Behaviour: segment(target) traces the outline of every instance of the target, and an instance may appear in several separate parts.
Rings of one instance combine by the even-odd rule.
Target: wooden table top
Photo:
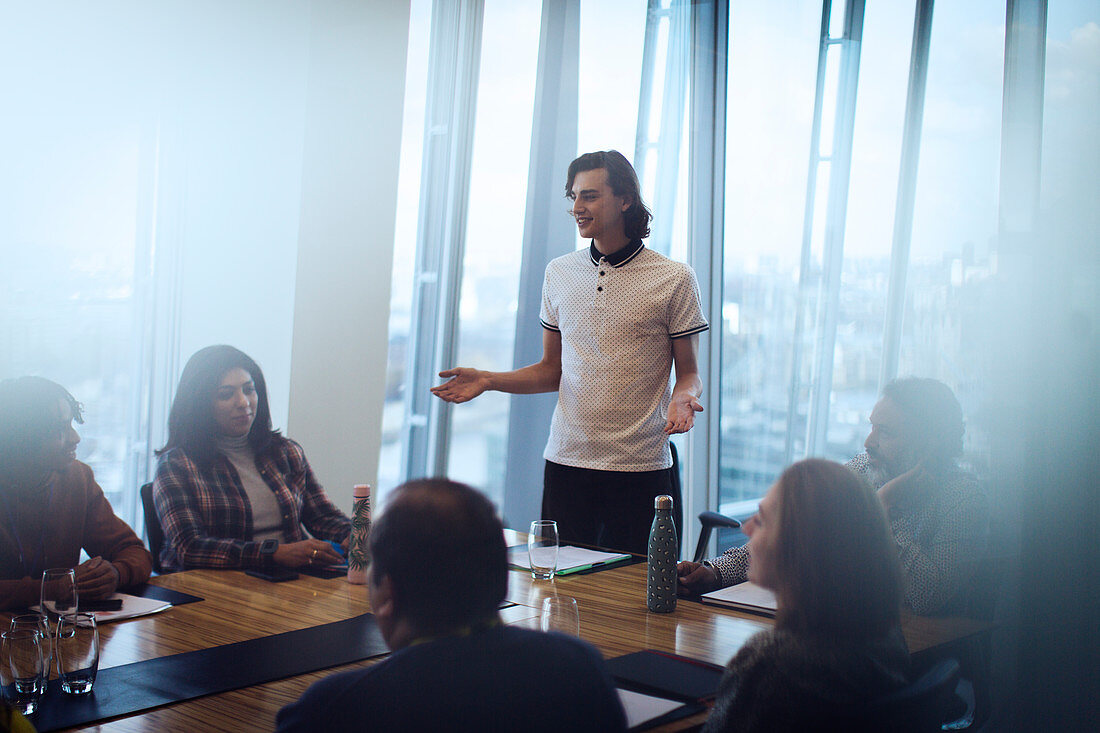
[[[304,575],[294,581],[273,584],[235,571],[194,570],[153,578],[152,584],[202,597],[204,601],[182,605],[152,616],[101,625],[101,668],[105,668],[310,627],[370,612],[367,587],[350,585],[342,578],[324,580]],[[591,574],[559,577],[553,581],[534,581],[529,572],[509,571],[508,600],[517,604],[501,611],[504,622],[537,629],[543,598],[557,595],[575,598],[580,610],[580,636],[594,645],[608,658],[643,649],[657,649],[724,665],[749,636],[771,625],[771,620],[681,599],[673,614],[651,614],[645,607],[645,564],[641,563]],[[175,704],[77,730],[185,732],[194,730],[271,731],[279,708],[298,698],[311,683],[337,671],[375,664],[380,658]],[[989,629],[988,625],[966,619],[923,619],[905,618],[902,628],[913,653]],[[699,720],[689,720],[660,730],[678,730]],[[510,545],[518,536],[509,532]]]

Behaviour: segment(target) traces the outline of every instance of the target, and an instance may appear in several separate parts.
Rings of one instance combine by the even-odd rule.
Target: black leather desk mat
[[[682,656],[650,650],[645,650],[607,660],[607,666],[618,686],[638,692],[683,702],[682,706],[654,719],[634,727],[630,730],[636,733],[703,712],[707,709],[703,702],[714,698],[724,670],[720,666]]]
[[[178,606],[194,602],[203,601],[202,597],[197,596],[166,588],[161,587],[148,584],[143,584],[126,590],[122,591],[131,595],[170,603],[174,606]]]
[[[653,650],[643,650],[607,660],[608,670],[619,686],[646,694],[687,702],[703,702],[714,698],[724,671],[723,667],[699,660]]]
[[[362,660],[389,652],[371,614],[306,629],[99,670],[92,693],[82,696],[62,694],[58,680],[51,680],[40,709],[30,720],[40,733],[105,720],[203,696],[242,688]]]

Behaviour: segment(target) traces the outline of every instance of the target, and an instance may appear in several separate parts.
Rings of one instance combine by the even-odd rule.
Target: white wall
[[[160,55],[165,86],[154,113],[160,136],[158,225],[161,242],[179,242],[179,370],[194,351],[214,343],[227,343],[242,349],[260,364],[268,384],[274,427],[287,429],[292,329],[309,65],[311,8],[308,0],[292,0],[275,6],[256,0],[203,2],[162,11],[157,23],[166,29]]]
[[[309,70],[291,362],[288,434],[303,445],[317,475],[334,501],[349,510],[352,486],[356,483],[376,483],[385,383],[386,350],[409,13],[409,0],[370,0],[366,2],[312,2]]]
[[[193,352],[212,343],[230,343],[252,356],[265,371],[274,426],[302,444],[320,481],[341,508],[350,508],[352,484],[376,482],[385,376],[387,331],[409,15],[409,0],[290,0],[273,6],[245,0],[224,5],[210,4],[176,19],[188,41],[174,52],[174,91],[161,102],[160,193],[160,241],[179,242],[178,372]]]

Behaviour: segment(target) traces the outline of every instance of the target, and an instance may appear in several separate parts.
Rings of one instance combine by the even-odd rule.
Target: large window
[[[579,5],[577,32],[577,149],[617,147],[632,156],[658,222],[649,246],[696,266],[713,329],[702,341],[711,389],[703,402],[719,417],[686,446],[691,497],[736,515],[749,512],[786,464],[810,454],[845,461],[861,451],[870,412],[885,381],[905,374],[940,378],[956,391],[968,417],[967,460],[983,471],[989,448],[985,378],[989,371],[989,292],[998,275],[1004,191],[1001,176],[1006,89],[1006,5],[1004,0],[873,3],[857,0],[791,3],[626,2]],[[538,295],[516,270],[512,244],[494,236],[492,264],[473,252],[478,240],[472,215],[466,235],[461,304],[448,318],[459,324],[458,358],[480,368],[508,368],[517,332],[506,316]],[[1096,116],[1092,54],[1097,25],[1083,5],[1072,4],[1052,20],[1047,101],[1049,120],[1044,152],[1056,171],[1082,172],[1080,149]],[[500,483],[517,450],[504,427],[509,399],[491,395],[474,411],[413,416],[424,423],[451,419],[448,470],[492,492],[538,491]],[[490,133],[536,152],[524,119],[546,122],[547,111],[515,88],[521,75],[532,90],[544,82],[530,55],[514,54],[508,90],[497,84],[486,30],[478,94],[471,181],[505,180],[481,154],[501,94],[510,106],[498,118],[520,128]],[[1049,209],[1085,210],[1096,178],[1055,175],[1044,165],[1043,193]],[[393,418],[408,382],[400,372],[402,331],[393,332]],[[469,189],[471,214],[503,197],[475,182]],[[699,49],[714,41],[717,71],[708,76]],[[384,455],[394,456],[407,425],[394,423]],[[531,180],[508,166],[517,201]],[[697,115],[717,109],[718,135],[706,141],[708,120]],[[510,13],[527,12],[534,27],[538,3],[518,4]],[[702,20],[725,23],[711,39]],[[485,29],[493,23],[494,4],[485,3]],[[714,237],[700,236],[708,217],[716,226]],[[502,219],[497,228],[510,237],[516,226]],[[697,154],[703,149],[721,151],[716,161]],[[557,169],[538,172],[558,181]],[[545,7],[578,7],[567,1]]]
[[[999,174],[1005,49],[1004,2],[962,2],[937,2],[931,37],[923,132],[914,213],[914,223],[900,347],[899,373],[935,377],[953,386],[967,416],[966,457],[982,475],[988,459],[988,429],[983,403],[987,397],[982,388],[990,366],[983,357],[991,348],[982,319],[990,317],[987,300],[991,279],[997,274]]]
[[[0,221],[4,221],[4,263],[0,275],[0,375],[40,374],[63,385],[85,406],[86,425],[78,427],[83,439],[77,455],[92,467],[116,510],[126,510],[125,492],[133,479],[129,457],[136,360],[141,340],[140,301],[135,292],[135,262],[139,167],[140,129],[130,120],[106,120],[92,126],[85,119],[77,126],[72,109],[58,110],[52,105],[27,118],[5,115],[0,121],[0,145],[9,170],[22,170],[22,177],[0,177]]]
[[[458,330],[457,364],[470,364],[493,371],[510,369],[512,364],[529,161],[541,3],[536,0],[489,0],[485,6],[477,111],[475,125]],[[490,392],[462,409],[453,411],[447,474],[454,478],[482,488],[498,502],[503,499],[509,400],[507,395]]]
[[[431,0],[414,0],[411,4],[400,169],[398,191],[388,332],[387,375],[378,476],[379,486],[392,487],[403,479],[401,457],[406,407],[406,398],[409,387],[406,370],[408,360],[415,263],[417,218],[427,82],[428,48],[431,29]]]
[[[736,515],[750,509],[787,463],[809,454],[844,461],[861,451],[869,414],[884,380],[909,374],[939,378],[955,388],[969,417],[968,458],[981,465],[987,446],[982,420],[980,376],[987,367],[979,318],[985,313],[983,295],[996,267],[997,208],[1004,45],[1004,2],[983,3],[937,2],[928,48],[913,50],[916,3],[846,4],[861,16],[858,51],[847,62],[859,65],[853,94],[845,97],[845,2],[832,3],[816,98],[820,112],[819,131],[813,121],[822,8],[804,2],[798,12],[750,3],[732,3],[729,83],[725,287],[723,313],[723,392],[720,505]],[[888,328],[890,298],[898,299],[902,329],[892,336]],[[906,169],[903,145],[909,135],[917,152]],[[903,275],[901,292],[892,294],[892,267]],[[908,174],[914,176],[915,201],[900,184]],[[900,220],[907,205],[913,213],[911,226]],[[839,278],[829,278],[830,261],[838,263]],[[884,361],[891,349],[900,355],[894,365]],[[798,328],[799,292],[805,309]],[[844,135],[850,135],[850,156],[844,150]]]
[[[144,110],[129,91],[142,75],[120,79],[119,66],[135,47],[122,30],[94,17],[71,16],[72,28],[33,9],[9,9],[0,30],[3,64],[0,79],[8,113],[0,116],[0,157],[5,161],[0,190],[0,378],[33,373],[54,380],[68,389],[86,407],[78,458],[91,465],[113,506],[124,518],[132,519],[138,466],[133,459],[137,398],[141,380],[143,266],[149,261],[148,212],[144,207],[144,169],[151,139]],[[65,53],[43,39],[64,39]],[[106,57],[97,50],[110,46],[117,53]]]
[[[722,358],[719,497],[726,510],[739,514],[738,502],[755,502],[785,463],[790,374],[798,293],[800,252],[803,235],[801,215],[806,196],[807,166],[812,131],[820,8],[808,2],[798,6],[737,2],[731,4],[728,64],[727,140],[723,302],[721,313],[711,314],[712,333],[720,338]]]
[[[260,0],[163,6],[135,0],[105,4],[66,1],[7,5],[0,27],[0,90],[6,99],[0,130],[0,378],[34,373],[64,384],[87,408],[78,457],[89,464],[118,515],[141,532],[139,486],[149,480],[156,461],[152,451],[165,444],[168,407],[183,363],[198,347],[227,342],[247,351],[265,370],[275,427],[286,430],[311,40],[311,9],[305,0],[281,3],[277,12]]]
[[[1045,100],[1043,105],[1042,162],[1040,201],[1043,228],[1059,240],[1071,242],[1071,251],[1096,251],[1100,237],[1100,139],[1096,132],[1100,127],[1100,7],[1088,0],[1051,3],[1047,27]],[[1088,318],[1100,296],[1097,286],[1100,274],[1083,265],[1096,262],[1096,258],[1081,257],[1063,284],[1078,313],[1077,323],[1071,325],[1079,334],[1083,344],[1100,331],[1100,325]]]
[[[463,10],[482,11],[475,97],[464,102],[474,106],[468,190],[465,194],[465,222],[457,310],[448,315],[455,323],[454,364],[505,371],[513,366],[516,328],[539,329],[537,317],[527,324],[516,324],[530,168],[538,58],[543,8],[541,0],[464,2]],[[432,416],[430,405],[422,406],[424,417],[409,414],[410,389],[427,390],[429,385],[413,385],[409,374],[411,329],[423,272],[416,272],[414,254],[423,225],[424,123],[430,86],[430,34],[469,33],[465,29],[432,28],[433,6],[431,0],[413,0],[410,28],[407,92],[390,331],[389,374],[379,481],[384,490],[410,475],[417,456],[410,457],[410,429],[435,419],[449,421],[443,461],[447,475],[483,489],[498,505],[503,503],[511,396],[491,392],[466,405]],[[634,153],[646,11],[645,2],[626,0],[580,5],[576,18],[579,35],[577,150],[616,148],[630,156]],[[551,206],[557,219],[568,220],[563,169],[545,172],[553,181]],[[619,28],[617,34],[606,35],[609,23]],[[424,327],[442,329],[442,324],[432,322]],[[434,285],[443,276],[427,275]],[[583,245],[579,240],[567,242],[569,247]]]

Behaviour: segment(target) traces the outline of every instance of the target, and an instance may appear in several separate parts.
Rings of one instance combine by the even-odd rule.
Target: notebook
[[[566,575],[630,559],[631,554],[597,551],[571,546],[561,546],[558,553],[556,575]],[[511,566],[521,569],[530,570],[530,565],[527,545],[520,545],[509,548],[508,553],[508,561]]]
[[[653,650],[646,650],[614,658],[607,661],[609,671],[619,686],[652,695],[687,702],[701,702],[714,698],[725,668],[703,661]]]
[[[702,603],[727,607],[758,614],[774,617],[777,609],[777,601],[773,592],[751,582],[747,581],[739,584],[701,595]]]

